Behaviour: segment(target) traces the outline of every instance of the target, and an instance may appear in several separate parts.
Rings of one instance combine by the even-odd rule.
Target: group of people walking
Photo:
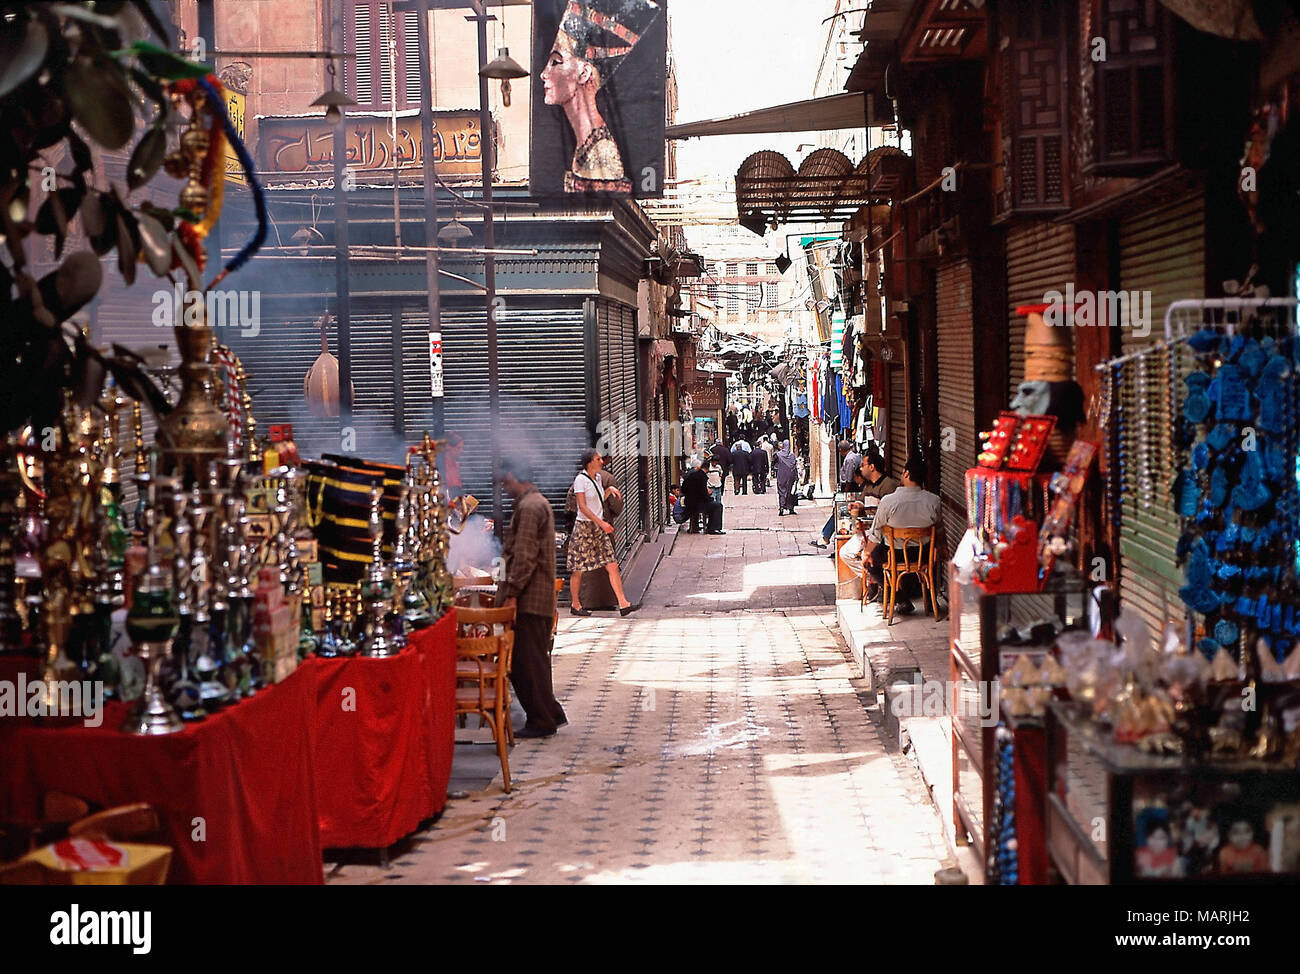
[[[710,475],[718,478],[717,488],[719,500],[723,482],[730,474],[734,495],[749,494],[751,481],[754,494],[765,494],[768,486],[774,448],[765,437],[759,439],[757,446],[752,446],[747,440],[739,439],[733,442],[729,448],[720,441],[714,443],[707,458]]]
[[[788,440],[777,444],[767,437],[760,437],[753,447],[746,440],[737,440],[729,447],[720,440],[687,459],[688,471],[681,484],[680,507],[674,512],[679,522],[688,522],[688,533],[724,534],[722,523],[726,482],[730,477],[733,495],[749,494],[751,485],[755,494],[766,494],[769,486],[775,478],[779,516],[793,514],[797,503],[798,463]],[[679,500],[674,495],[669,502]]]
[[[733,402],[728,408],[724,421],[724,444],[730,446],[741,440],[752,444],[760,438],[766,438],[775,443],[779,438],[781,431],[779,417],[775,409],[769,408],[763,411],[756,411],[747,406]]]

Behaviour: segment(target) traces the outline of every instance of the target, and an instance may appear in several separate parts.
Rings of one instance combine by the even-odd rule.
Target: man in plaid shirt
[[[515,640],[510,678],[517,697],[527,716],[525,726],[514,735],[523,738],[549,737],[568,722],[564,710],[554,696],[551,661],[556,604],[556,541],[554,515],[551,505],[532,482],[533,474],[525,460],[513,457],[502,460],[502,487],[513,500],[513,514],[506,532],[503,552],[506,564],[506,578],[499,591],[505,607],[516,607]]]

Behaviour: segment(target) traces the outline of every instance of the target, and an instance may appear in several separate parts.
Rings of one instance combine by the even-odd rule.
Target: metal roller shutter
[[[597,319],[599,411],[601,421],[614,424],[619,429],[633,429],[639,415],[637,389],[638,343],[635,309],[603,299],[598,302]],[[615,522],[614,547],[620,562],[641,534],[643,527],[641,507],[639,457],[620,445],[614,452],[611,470],[624,496],[624,512]]]
[[[977,366],[972,313],[972,267],[965,259],[942,264],[936,273],[937,388],[940,446],[938,460],[945,535],[953,547],[966,531],[964,472],[975,464],[978,451],[975,411],[976,395],[975,370]]]
[[[355,308],[352,317],[353,385],[357,396],[352,426],[356,432],[354,450],[344,451],[338,418],[314,417],[308,411],[303,391],[304,378],[322,351],[318,324],[323,304],[281,300],[264,295],[261,311],[262,327],[258,336],[243,336],[236,332],[218,335],[241,359],[249,376],[248,383],[260,437],[265,435],[270,424],[291,423],[301,456],[308,457],[325,453],[351,452],[375,460],[388,461],[393,443],[391,392],[377,388],[373,365],[377,345],[391,346],[391,316]],[[329,349],[337,356],[337,323],[332,321],[329,328]]]
[[[1075,279],[1074,226],[1037,222],[1015,225],[1008,230],[1007,241],[1008,362],[1008,402],[1023,379],[1025,371],[1024,342],[1026,319],[1015,313],[1015,308],[1022,305],[1043,303],[1044,293],[1052,289],[1064,291],[1066,283]]]
[[[1171,491],[1175,463],[1171,438],[1168,386],[1166,358],[1149,356],[1146,377],[1146,396],[1140,396],[1137,378],[1143,359],[1125,366],[1123,433],[1119,459],[1124,478],[1120,486],[1120,590],[1125,606],[1140,613],[1154,629],[1163,625],[1166,610],[1181,612],[1177,591],[1183,576],[1174,559],[1180,527]],[[1163,316],[1172,300],[1204,298],[1205,264],[1204,194],[1124,219],[1120,224],[1120,288],[1126,291],[1150,292],[1150,334],[1140,338],[1131,327],[1122,330],[1122,349],[1126,355],[1163,339]],[[1177,362],[1176,391],[1182,393],[1181,379],[1189,367],[1185,351]],[[1145,461],[1153,469],[1147,489],[1143,490],[1140,468]]]
[[[887,367],[889,379],[888,428],[886,434],[887,440],[886,444],[890,473],[894,478],[899,478],[910,451],[910,432],[909,413],[906,390],[906,368],[902,365],[891,364]]]
[[[586,365],[582,308],[524,308],[517,299],[501,312],[498,319],[499,382],[503,457],[521,452],[531,458],[537,473],[537,485],[557,512],[557,528],[562,530],[565,495],[574,479],[581,451],[589,445],[586,421]],[[445,430],[459,432],[467,440],[460,467],[466,491],[481,499],[491,498],[491,458],[482,436],[489,428],[485,308],[451,309],[442,308]],[[424,373],[422,390],[428,394],[428,353],[421,337],[422,370],[408,369],[408,374]],[[427,315],[415,315],[420,336],[426,331]],[[504,516],[509,517],[508,496]]]

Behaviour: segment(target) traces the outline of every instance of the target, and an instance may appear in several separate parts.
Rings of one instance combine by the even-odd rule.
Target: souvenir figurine
[[[1135,851],[1135,862],[1137,874],[1144,878],[1176,878],[1179,874],[1179,857],[1173,845],[1169,827],[1166,820],[1153,824],[1146,835],[1146,842]]]
[[[1269,871],[1269,859],[1267,851],[1256,839],[1256,826],[1243,814],[1231,814],[1223,819],[1223,842],[1218,854],[1219,873],[1227,874],[1261,873]]]

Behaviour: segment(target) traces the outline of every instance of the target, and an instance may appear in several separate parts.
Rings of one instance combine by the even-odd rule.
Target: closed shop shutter
[[[1044,294],[1050,290],[1064,291],[1065,285],[1075,278],[1074,243],[1074,228],[1069,225],[1055,225],[1043,221],[1012,226],[1007,233],[1007,275],[1009,383],[1008,403],[1025,375],[1024,342],[1026,319],[1015,313],[1015,307],[1043,303]]]
[[[530,308],[518,299],[501,312],[498,328],[502,455],[524,453],[536,461],[539,488],[560,513],[579,457],[587,443],[584,335],[582,308]],[[403,462],[406,446],[433,430],[428,351],[428,314],[424,303],[413,297],[400,306],[401,357],[393,360],[394,303],[357,302],[351,315],[355,453],[368,458]],[[263,333],[254,339],[231,335],[227,340],[248,368],[259,430],[271,423],[292,422],[303,455],[341,451],[338,419],[309,416],[302,393],[303,378],[320,352],[319,305],[262,302]],[[442,327],[444,358],[444,429],[463,435],[467,444],[460,461],[465,491],[480,499],[484,515],[491,516],[491,461],[486,435],[490,428],[487,377],[486,314],[484,307],[460,308],[443,306]],[[336,325],[330,325],[330,349],[337,355]],[[403,421],[400,434],[393,426],[398,410]],[[394,400],[399,384],[403,396]]]
[[[639,415],[637,393],[638,343],[635,308],[602,299],[597,304],[598,378],[600,420],[613,424],[616,429],[632,430]],[[620,437],[620,442],[614,453],[611,471],[623,493],[624,511],[615,522],[615,554],[621,561],[643,530],[640,496],[640,471],[639,456],[629,450]]]
[[[945,535],[951,549],[966,531],[964,473],[976,463],[975,371],[977,367],[972,310],[972,267],[965,259],[941,264],[936,273],[937,345],[938,370],[937,383],[940,447],[938,459]]]
[[[889,379],[888,428],[886,432],[887,458],[891,475],[897,478],[901,475],[903,465],[908,458],[910,449],[910,432],[909,413],[906,390],[906,367],[900,364],[889,364],[888,369]]]
[[[1153,628],[1163,626],[1166,611],[1182,613],[1177,591],[1183,580],[1174,558],[1180,527],[1171,490],[1176,463],[1172,449],[1167,358],[1158,354],[1126,364],[1123,371],[1124,407],[1119,463],[1123,478],[1120,494],[1120,591],[1125,606],[1140,613]],[[1150,292],[1150,333],[1140,337],[1134,327],[1122,328],[1122,349],[1127,355],[1164,339],[1163,322],[1166,309],[1173,300],[1204,298],[1205,246],[1204,196],[1199,193],[1193,197],[1124,219],[1120,225],[1120,288],[1128,292]],[[1176,391],[1183,391],[1182,378],[1190,366],[1185,350],[1176,361]],[[1145,396],[1139,393],[1142,362],[1146,361]],[[1149,481],[1142,483],[1141,469],[1144,463],[1152,470]]]
[[[319,303],[279,300],[264,295],[261,308],[261,331],[255,336],[244,336],[233,330],[217,337],[239,355],[249,375],[248,384],[260,438],[271,424],[291,423],[301,456],[346,452],[383,462],[402,462],[406,442],[393,428],[394,407],[392,334],[393,320],[391,305],[357,304],[351,315],[352,382],[355,394],[350,438],[344,443],[337,418],[315,417],[307,409],[303,388],[304,378],[322,351],[318,323],[324,307]],[[329,349],[338,356],[337,320],[330,319]]]
[[[498,317],[499,381],[502,440],[501,455],[521,454],[530,458],[537,472],[537,485],[557,512],[557,528],[562,531],[565,496],[576,475],[581,451],[588,446],[586,399],[586,364],[582,308],[527,308],[514,299]],[[467,441],[460,468],[466,491],[491,504],[491,460],[484,434],[490,428],[485,308],[451,309],[442,307],[445,430],[459,432]],[[424,396],[429,394],[427,348],[421,345]],[[427,329],[427,314],[414,315],[422,343]]]

